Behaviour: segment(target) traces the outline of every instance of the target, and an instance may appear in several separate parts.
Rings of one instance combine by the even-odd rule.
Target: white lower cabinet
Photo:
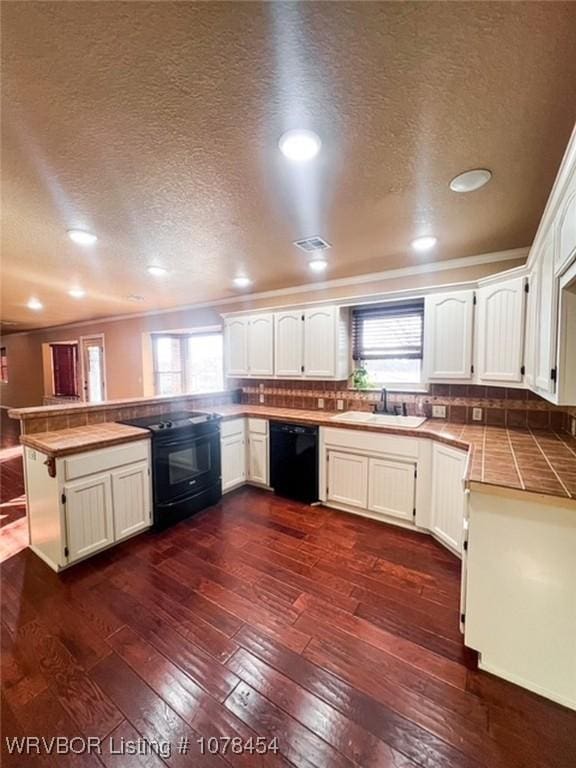
[[[112,471],[112,493],[114,508],[114,533],[116,541],[128,537],[148,528],[151,524],[152,516],[150,486],[149,466],[147,462],[143,462]]]
[[[341,504],[363,508],[367,508],[368,494],[368,457],[336,451],[329,451],[327,455],[327,500]]]
[[[268,421],[264,419],[248,418],[248,482],[260,485],[269,486],[269,446]]]
[[[149,527],[152,523],[152,502],[150,468],[150,441],[147,439],[47,460],[46,454],[27,447],[24,454],[30,548],[51,567],[57,571],[98,552]]]
[[[221,466],[222,488],[223,493],[230,491],[246,482],[246,452],[245,419],[240,418],[223,423],[221,430]]]
[[[110,473],[91,476],[65,484],[63,489],[66,511],[66,526],[68,557],[70,563],[92,554],[114,543],[114,516],[112,494],[112,479]]]
[[[416,513],[415,504],[416,467],[413,463],[400,462],[386,459],[370,458],[368,470],[368,510],[375,512],[412,521]]]
[[[221,460],[222,490],[224,494],[248,482],[264,486],[269,486],[269,448],[268,423],[267,419],[249,418],[239,418],[221,423]]]
[[[432,479],[431,530],[440,540],[453,550],[460,554],[462,547],[465,501],[463,482],[466,469],[467,453],[441,444],[434,443],[432,449]]]

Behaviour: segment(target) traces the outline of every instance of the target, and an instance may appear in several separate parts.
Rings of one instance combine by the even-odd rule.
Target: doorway
[[[83,399],[87,402],[96,403],[104,401],[106,396],[104,338],[103,334],[80,338],[81,364],[82,377]]]

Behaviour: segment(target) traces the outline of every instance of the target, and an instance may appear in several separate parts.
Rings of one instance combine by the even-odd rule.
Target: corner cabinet
[[[461,554],[463,535],[465,502],[464,487],[464,479],[467,461],[467,453],[435,442],[432,447],[431,532],[456,553]]]
[[[524,327],[525,323],[525,288],[526,280],[523,276],[484,285],[478,289],[477,315],[476,354],[478,380],[482,382],[523,382]]]
[[[445,380],[470,381],[473,373],[472,356],[473,332],[474,290],[466,290],[456,292],[428,295],[425,300],[424,367],[426,378],[432,380]]]
[[[47,456],[27,446],[24,452],[28,517],[31,549],[51,567],[58,571],[150,527],[152,523],[152,505],[149,440],[141,440],[120,445],[94,450],[50,460],[48,466],[54,461],[55,473],[49,474],[47,467]]]

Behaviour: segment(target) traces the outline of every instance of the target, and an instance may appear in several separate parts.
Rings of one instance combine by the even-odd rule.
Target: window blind
[[[352,343],[354,360],[395,359],[422,359],[424,303],[423,299],[408,302],[396,303],[354,308],[352,315]]]

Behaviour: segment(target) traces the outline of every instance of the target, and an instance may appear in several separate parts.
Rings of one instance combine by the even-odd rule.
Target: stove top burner
[[[139,418],[120,421],[120,423],[147,429],[154,433],[177,429],[188,428],[191,426],[219,419],[217,414],[202,412],[178,412]]]

